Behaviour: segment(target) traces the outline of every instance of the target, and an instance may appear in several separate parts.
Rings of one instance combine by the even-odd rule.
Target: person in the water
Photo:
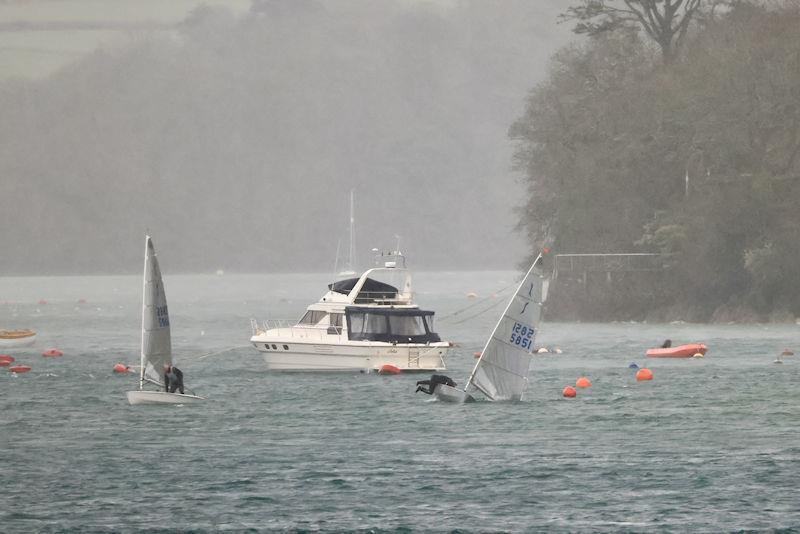
[[[672,344],[672,342],[670,339],[666,339],[663,343],[661,347],[662,348],[671,348]]]
[[[183,374],[181,370],[170,364],[165,364],[164,369],[164,376],[165,392],[174,393],[177,389],[182,394],[184,394]]]
[[[417,388],[415,392],[421,392],[432,395],[437,385],[442,384],[454,387],[458,384],[450,378],[444,375],[433,374],[429,380],[424,380],[416,382]]]

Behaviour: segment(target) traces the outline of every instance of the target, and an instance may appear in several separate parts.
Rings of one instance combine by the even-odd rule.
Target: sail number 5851
[[[532,337],[534,333],[534,328],[515,322],[511,335],[510,342],[511,344],[519,346],[526,349],[532,349]]]

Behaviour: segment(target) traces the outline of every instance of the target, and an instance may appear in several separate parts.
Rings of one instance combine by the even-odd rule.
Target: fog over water
[[[1,274],[138,272],[144,234],[149,228],[166,268],[174,272],[332,271],[338,244],[341,258],[348,248],[349,190],[355,190],[355,222],[359,267],[368,265],[370,248],[393,248],[398,238],[413,267],[432,269],[516,268],[530,250],[514,227],[527,193],[512,170],[508,127],[523,110],[526,93],[545,76],[548,56],[572,38],[567,27],[555,23],[562,3],[512,0],[502,2],[460,1],[445,2],[282,0],[201,4],[182,2],[168,8],[147,2],[119,13],[76,0],[67,2],[7,3],[0,12],[1,59],[8,67],[0,83],[0,220]],[[50,53],[58,55],[38,71],[18,65]]]

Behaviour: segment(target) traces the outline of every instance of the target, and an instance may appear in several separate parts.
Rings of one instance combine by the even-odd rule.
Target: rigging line
[[[467,306],[449,314],[443,316],[438,319],[439,322],[446,321],[451,318],[491,299],[495,298],[513,286],[513,284],[502,288],[494,293],[480,299],[472,303]],[[494,297],[491,295],[495,295]]]
[[[203,355],[193,359],[201,360],[213,356],[229,352],[236,349],[249,347],[252,345],[249,344],[245,345],[241,345],[232,347]]]
[[[501,304],[505,304],[505,302],[501,300],[497,300],[499,301],[492,303],[492,305],[472,315],[465,317],[458,321],[453,322],[452,324],[461,324],[465,322],[488,312],[495,308]]]

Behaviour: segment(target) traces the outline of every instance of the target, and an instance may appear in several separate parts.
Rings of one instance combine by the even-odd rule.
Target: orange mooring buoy
[[[577,392],[575,388],[571,386],[566,386],[562,391],[562,395],[567,398],[575,398],[577,394]]]
[[[58,357],[63,356],[63,352],[58,349],[54,348],[52,348],[42,352],[42,356],[45,357]]]
[[[592,385],[590,380],[586,377],[580,377],[576,382],[576,386],[580,388],[588,388]]]
[[[24,365],[17,365],[9,367],[9,371],[15,373],[25,373],[30,371],[31,367]]]
[[[401,374],[401,369],[395,365],[389,364],[385,364],[380,367],[378,372],[382,375],[393,374]]]
[[[636,381],[645,381],[653,379],[653,375],[652,371],[646,368],[642,368],[637,371],[636,376]]]
[[[2,354],[1,356],[0,354],[0,366],[8,366],[15,361],[15,358],[9,355]]]

